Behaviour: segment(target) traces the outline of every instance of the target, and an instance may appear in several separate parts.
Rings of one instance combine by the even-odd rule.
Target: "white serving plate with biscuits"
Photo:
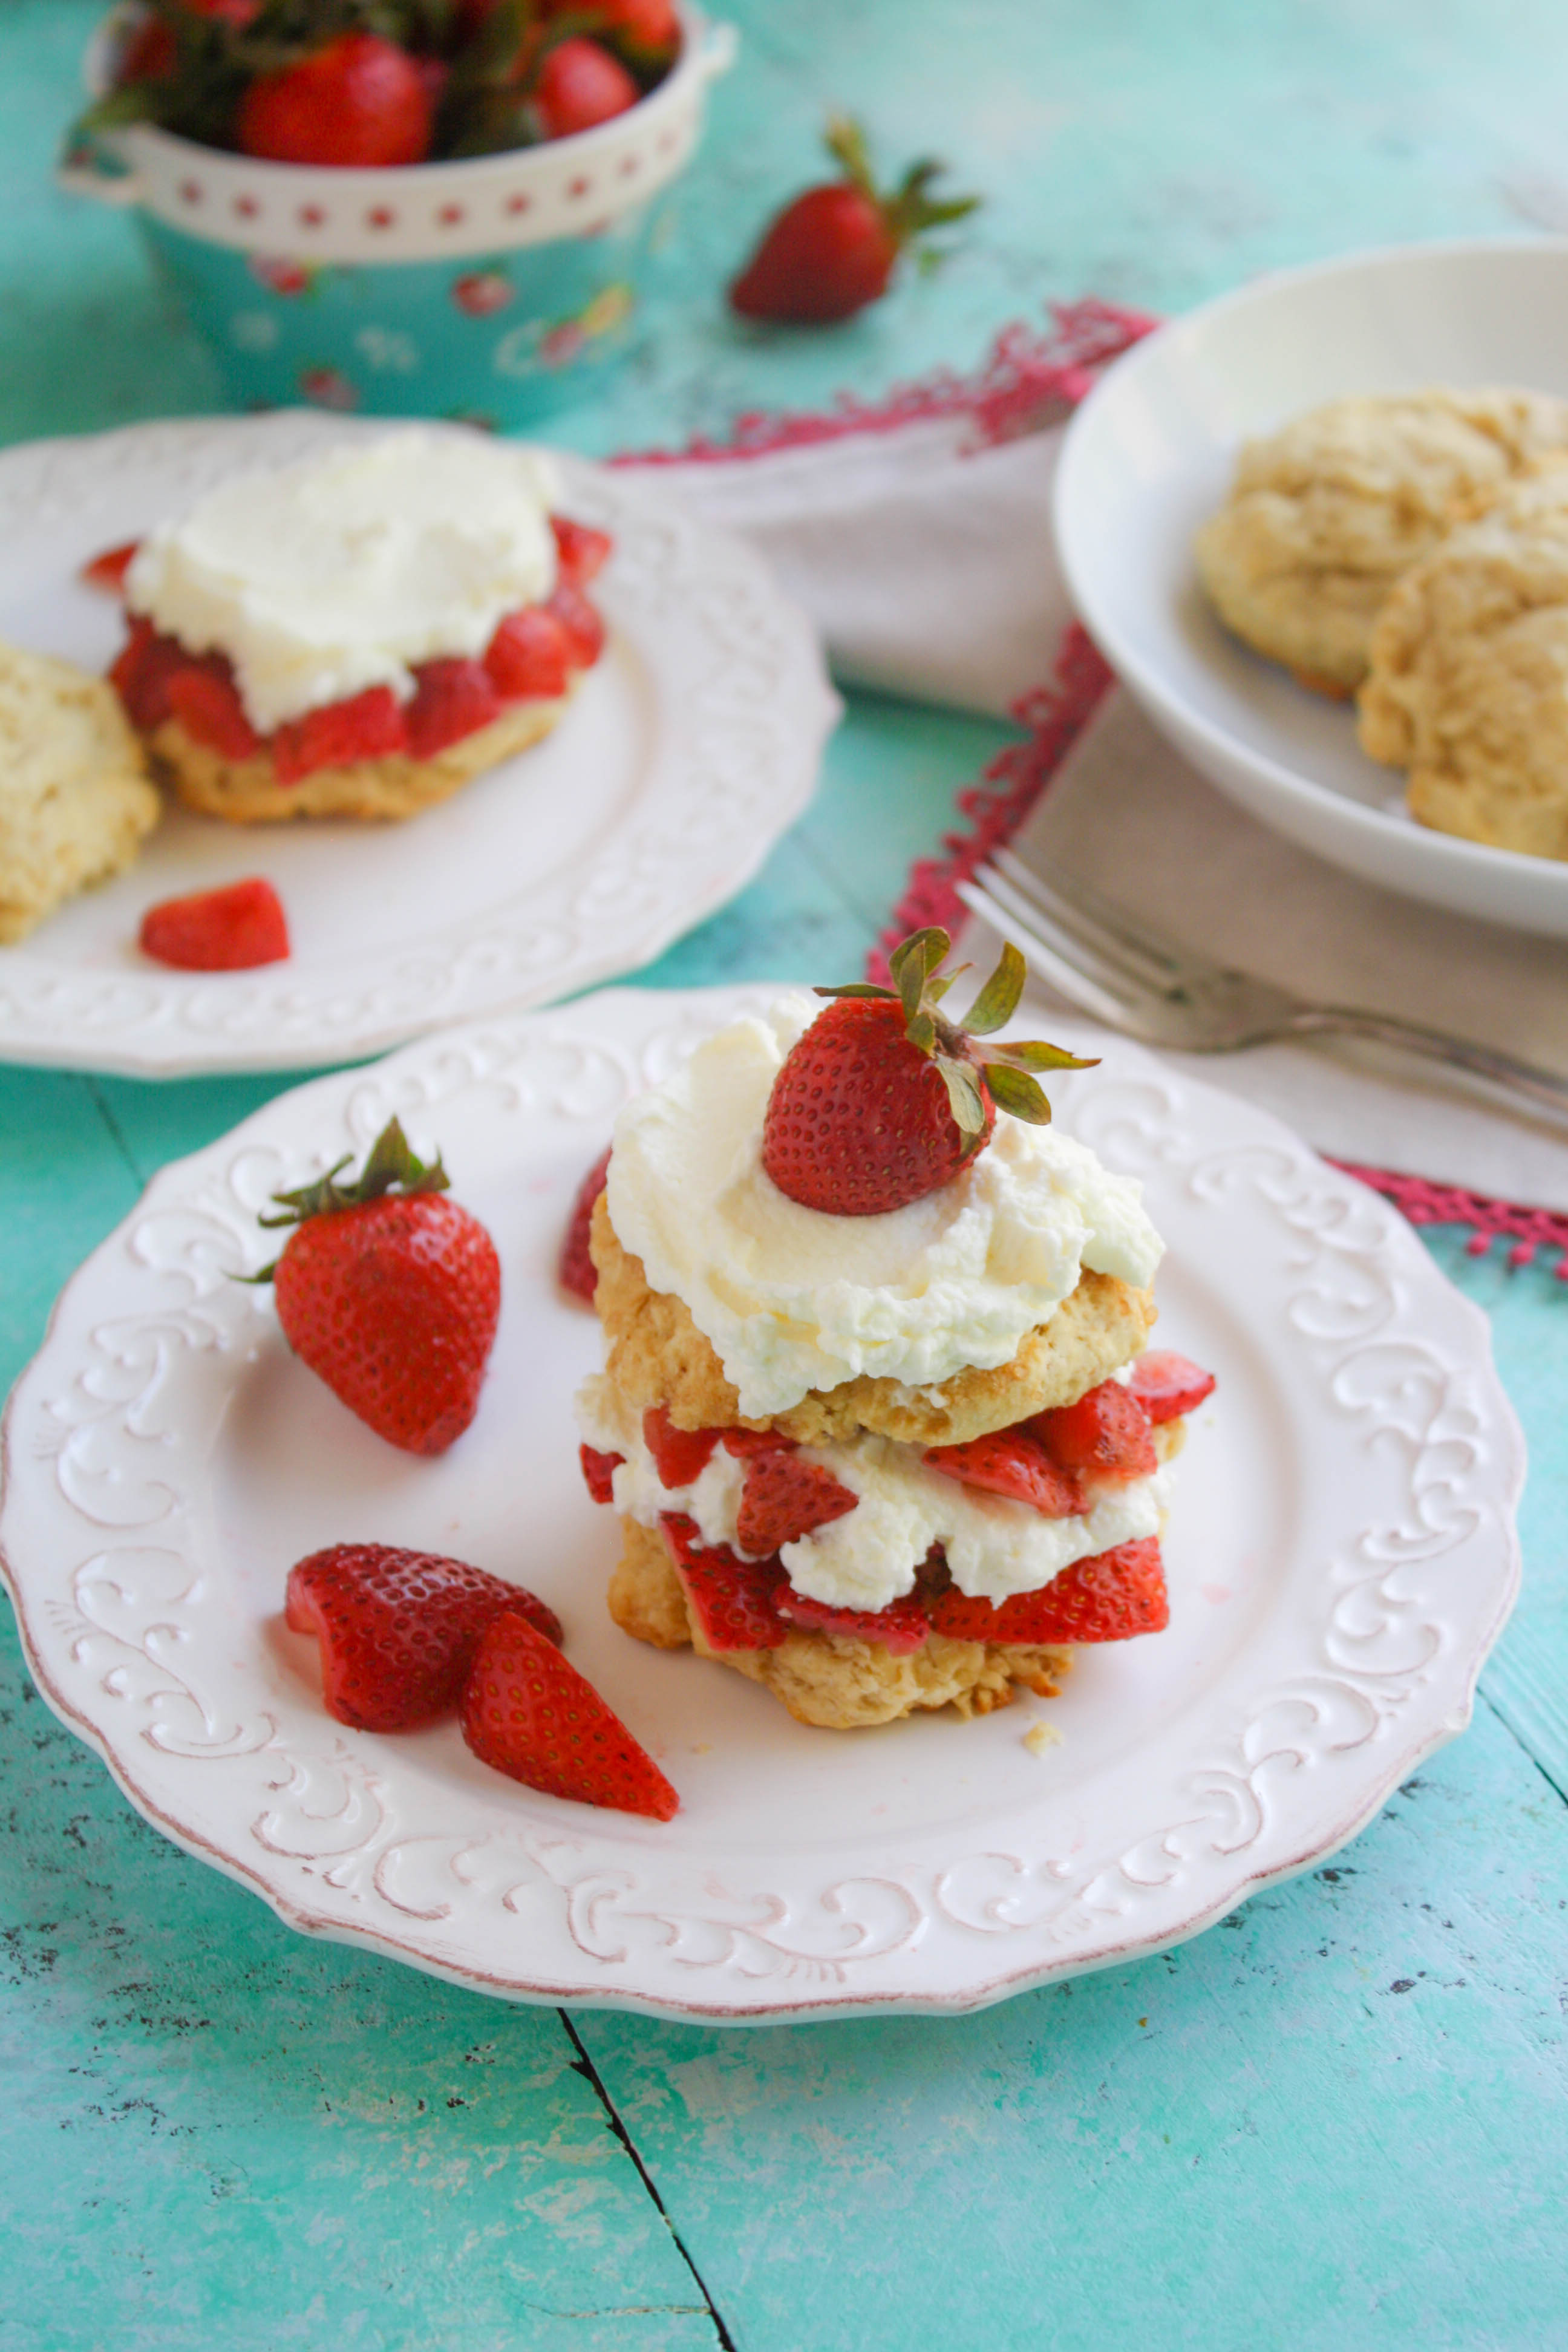
[[[478,778],[447,802],[398,824],[324,821],[237,826],[172,804],[131,870],[74,899],[18,946],[0,948],[0,1060],[172,1077],[201,1072],[310,1067],[363,1057],[447,1023],[550,1001],[638,968],[742,887],[815,791],[823,745],[839,712],[812,625],[744,544],[687,518],[639,478],[561,455],[568,512],[614,533],[616,550],[593,592],[611,630],[605,654],[547,740]],[[123,640],[119,605],[78,578],[84,561],[145,530],[234,471],[280,465],[385,425],[286,411],[255,418],[184,420],[0,451],[0,639],[103,671]],[[288,962],[223,975],[175,971],[144,958],[136,946],[141,913],[155,901],[258,874],[271,880],[286,908],[294,949]]]
[[[1438,386],[1517,385],[1568,396],[1568,239],[1529,237],[1473,240],[1375,251],[1265,278],[1165,326],[1113,365],[1077,415],[1067,434],[1056,486],[1056,541],[1072,599],[1085,624],[1151,718],[1203,773],[1258,818],[1331,863],[1399,893],[1512,928],[1568,938],[1568,865],[1458,839],[1418,825],[1404,808],[1402,773],[1368,759],[1356,741],[1353,706],[1316,695],[1226,632],[1202,592],[1191,552],[1195,530],[1225,500],[1239,445],[1331,398]]]
[[[1220,1375],[1179,1464],[1166,1547],[1173,1622],[1163,1634],[1082,1651],[1062,1694],[966,1723],[946,1713],[848,1734],[804,1727],[757,1686],[686,1652],[656,1652],[619,1633],[604,1607],[618,1536],[579,1478],[571,1392],[598,1360],[597,1324],[552,1280],[570,1199],[628,1094],[765,992],[719,990],[676,995],[622,990],[419,1041],[366,1070],[331,1075],[276,1098],[222,1140],[168,1169],[72,1281],[6,1412],[0,1550],[37,1685],[153,1824],[265,1898],[285,1921],[506,1998],[619,2006],[675,2018],[763,2022],[889,2011],[949,2014],[1172,1945],[1339,1847],[1470,1713],[1477,1675],[1514,1597],[1522,1440],[1490,1360],[1486,1318],[1450,1286],[1399,1214],[1255,1108],[1167,1069],[1133,1046],[1078,1034],[1102,1066],[1052,1082],[1062,1122],[1143,1185],[1167,1244],[1159,1336]],[[452,1723],[395,1738],[348,1732],[321,1710],[313,1644],[283,1625],[284,1579],[296,1558],[349,1538],[453,1552],[530,1585],[560,1610],[567,1651],[669,1774],[683,1809],[664,1825],[537,1794],[480,1766]],[[269,1195],[368,1141],[395,1110],[419,1148],[439,1140],[458,1197],[486,1221],[503,1260],[500,1331],[476,1421],[437,1461],[398,1454],[353,1417],[288,1350],[267,1291],[234,1281],[271,1252],[255,1219]]]

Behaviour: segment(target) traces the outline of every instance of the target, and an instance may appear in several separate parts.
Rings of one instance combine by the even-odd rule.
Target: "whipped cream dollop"
[[[1017,1500],[965,1486],[926,1465],[919,1448],[866,1433],[843,1444],[799,1449],[801,1461],[821,1464],[858,1497],[857,1507],[781,1549],[780,1558],[794,1590],[829,1607],[876,1613],[913,1589],[917,1570],[933,1545],[942,1545],[953,1582],[963,1593],[996,1602],[1042,1588],[1076,1561],[1159,1532],[1168,1504],[1168,1470],[1130,1482],[1104,1481],[1090,1488],[1091,1507],[1085,1515],[1053,1520]],[[607,1381],[596,1376],[584,1382],[575,1402],[580,1429],[590,1446],[626,1456],[612,1476],[615,1508],[653,1529],[663,1513],[682,1513],[693,1518],[705,1543],[736,1549],[737,1518],[747,1465],[719,1444],[695,1482],[675,1489],[663,1486],[637,1420]]]
[[[832,1216],[792,1202],[766,1175],[760,1158],[765,1107],[778,1067],[822,1006],[811,996],[790,994],[763,1015],[743,1017],[706,1042],[664,1083],[632,1099],[616,1120],[608,1180],[608,1212],[624,1247],[641,1259],[652,1287],[679,1297],[717,1353],[748,1417],[772,1416],[862,1373],[889,1379],[912,1389],[933,1389],[968,1367],[993,1368],[1012,1359],[1027,1331],[1048,1319],[1089,1267],[1144,1287],[1163,1253],[1135,1181],[1107,1171],[1091,1150],[1050,1127],[1036,1128],[1000,1112],[991,1141],[952,1182],[887,1215]]]
[[[313,709],[385,685],[403,701],[414,693],[412,666],[439,656],[478,656],[505,614],[549,596],[556,579],[556,551],[549,515],[560,494],[556,472],[543,452],[480,437],[409,428],[334,448],[277,471],[237,475],[201,499],[182,520],[158,526],[143,543],[126,574],[127,606],[195,654],[217,649],[229,656],[247,718],[262,734]]]

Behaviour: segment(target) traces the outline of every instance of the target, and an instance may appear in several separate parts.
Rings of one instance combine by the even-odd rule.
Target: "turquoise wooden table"
[[[504,2006],[287,1931],[258,1903],[147,1829],[31,1690],[8,1625],[0,1645],[0,2352],[326,2347],[549,2352],[864,2352],[864,2347],[1544,2347],[1568,2345],[1563,1990],[1568,1854],[1568,1289],[1433,1229],[1438,1261],[1492,1316],[1500,1360],[1532,1444],[1524,1600],[1487,1674],[1473,1728],[1430,1763],[1334,1865],[1263,1895],[1183,1950],[943,2024],[910,2020],[738,2033]],[[1268,266],[1383,240],[1510,227],[1568,159],[1568,33],[1552,1],[1050,0],[733,0],[745,62],[719,96],[650,341],[614,394],[563,431],[587,449],[681,442],[752,406],[805,408],[980,356],[996,327],[1082,291],[1169,311]],[[162,307],[127,225],[55,194],[47,168],[97,0],[5,0],[0,10],[0,436],[15,438],[217,405],[202,355]],[[642,976],[651,985],[856,970],[919,853],[1006,730],[858,697],[830,751],[821,797],[743,896]],[[889,158],[936,147],[989,202],[948,267],[847,329],[779,343],[731,326],[713,298],[752,223],[814,168],[816,125],[830,100],[862,111]],[[152,1085],[0,1072],[0,1386],[37,1345],[54,1291],[165,1160],[207,1141],[279,1087],[275,1078]]]

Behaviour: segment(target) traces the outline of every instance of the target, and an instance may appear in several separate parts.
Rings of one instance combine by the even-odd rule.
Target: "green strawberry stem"
[[[260,1215],[258,1222],[265,1230],[299,1225],[314,1217],[332,1213],[395,1193],[403,1196],[447,1191],[450,1181],[438,1152],[433,1163],[422,1162],[409,1144],[398,1119],[394,1116],[373,1144],[359,1179],[343,1183],[337,1181],[353,1161],[353,1153],[343,1155],[324,1175],[299,1190],[271,1195],[282,1213]],[[276,1271],[277,1260],[247,1281],[259,1285],[270,1281]]]
[[[927,192],[946,167],[932,159],[922,159],[912,165],[891,194],[884,194],[877,185],[862,126],[853,118],[836,113],[829,118],[824,142],[848,182],[858,189],[877,209],[895,244],[901,248],[928,231],[966,216],[980,205],[982,198],[973,195],[934,201]]]

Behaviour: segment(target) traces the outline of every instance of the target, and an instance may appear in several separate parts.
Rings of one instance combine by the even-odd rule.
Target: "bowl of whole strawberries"
[[[735,36],[685,0],[121,0],[100,30],[87,61],[91,102],[71,133],[61,172],[67,186],[134,211],[153,261],[212,349],[230,394],[247,407],[303,403],[370,414],[430,414],[503,426],[528,422],[577,399],[629,348],[649,257],[668,237],[672,191],[700,137],[707,84],[731,62]]]

